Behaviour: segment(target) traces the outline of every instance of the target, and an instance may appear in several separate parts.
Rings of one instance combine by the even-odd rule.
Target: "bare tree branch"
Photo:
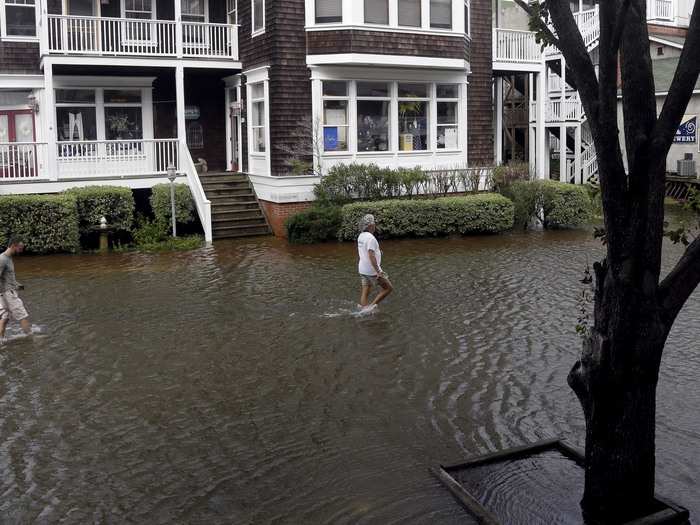
[[[666,277],[659,286],[659,296],[660,302],[665,311],[665,315],[668,324],[672,323],[682,308],[689,297],[700,283],[700,237],[697,237],[687,248],[684,254],[675,267]]]

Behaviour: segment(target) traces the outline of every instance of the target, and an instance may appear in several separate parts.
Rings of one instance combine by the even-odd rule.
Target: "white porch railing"
[[[83,141],[66,141],[57,143],[57,157],[58,179],[83,178],[97,179],[113,177],[153,175],[166,175],[169,164],[179,168],[178,139],[151,139],[145,140]]]
[[[545,118],[547,122],[581,121],[584,115],[582,104],[577,94],[562,99],[547,101],[545,109]]]
[[[46,15],[47,30],[45,52],[53,54],[104,55],[127,56],[172,57],[178,56],[178,48],[176,22],[164,20],[149,20],[61,15]],[[189,57],[238,59],[238,49],[237,26],[229,24],[197,23],[182,23],[182,56]]]
[[[583,181],[586,182],[592,177],[596,176],[598,173],[598,164],[596,152],[595,147],[591,144],[584,149],[581,160],[583,175]]]
[[[647,0],[647,18],[651,20],[663,20],[672,21],[674,18],[674,9],[673,0]]]
[[[0,143],[0,181],[19,180],[27,180],[38,179],[46,175],[44,171],[47,155],[47,144],[35,142],[18,143]]]
[[[206,242],[211,242],[213,239],[212,230],[211,207],[211,203],[207,198],[200,181],[199,176],[186,143],[183,139],[179,144],[181,162],[179,170],[185,173],[187,180],[204,232]]]
[[[535,40],[535,36],[534,32],[504,29],[494,29],[494,61],[507,62],[519,62],[540,63],[542,54],[540,48]]]

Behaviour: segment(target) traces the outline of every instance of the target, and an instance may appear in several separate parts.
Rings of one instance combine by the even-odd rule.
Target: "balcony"
[[[527,31],[504,29],[496,28],[494,32],[493,50],[494,54],[494,69],[513,70],[531,70],[536,71],[539,69],[542,59],[542,54],[540,45],[535,41],[535,33]]]
[[[232,24],[183,22],[178,25],[176,21],[131,19],[48,14],[44,16],[46,30],[42,34],[42,53],[52,55],[137,57],[196,58],[201,59],[238,60],[238,35],[237,26]]]
[[[673,0],[648,0],[647,5],[647,19],[653,20],[674,21],[674,9]]]

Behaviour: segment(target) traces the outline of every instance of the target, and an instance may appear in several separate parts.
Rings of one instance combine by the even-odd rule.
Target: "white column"
[[[176,85],[176,108],[177,130],[177,138],[181,144],[186,144],[186,134],[185,111],[185,97],[184,74],[184,67],[180,64],[178,64],[175,69]]]
[[[537,104],[536,127],[536,157],[537,179],[545,179],[547,176],[547,168],[548,164],[547,160],[548,150],[546,142],[546,129],[545,125],[546,113],[546,97],[547,90],[546,86],[547,78],[547,68],[545,63],[537,77]]]
[[[496,165],[501,165],[503,162],[503,120],[504,116],[503,97],[503,78],[498,75],[495,79],[495,116],[496,120],[495,133],[495,142],[494,140],[495,150],[494,155],[495,157]]]
[[[323,159],[319,156],[322,150],[324,144],[323,121],[322,81],[317,78],[313,78],[311,83],[312,89],[312,132],[315,136],[313,138],[313,161],[315,173],[323,173],[322,163]]]
[[[47,143],[47,162],[46,166],[50,180],[57,181],[59,176],[58,169],[57,140],[55,97],[53,82],[53,73],[52,64],[48,59],[44,61],[44,102],[45,106],[43,110],[46,115],[45,119],[47,131],[46,139]]]
[[[582,184],[583,180],[582,171],[582,133],[581,124],[579,123],[575,128],[575,184]]]
[[[175,35],[176,39],[176,54],[179,59],[183,56],[183,30],[182,21],[181,4],[181,0],[173,0],[174,2]]]
[[[560,130],[560,181],[564,182],[568,182],[567,166],[566,149],[567,129],[566,122],[567,118],[566,105],[566,62],[564,57],[562,56],[560,64],[561,68],[561,86],[560,99],[561,103],[560,108],[560,117],[561,121]]]

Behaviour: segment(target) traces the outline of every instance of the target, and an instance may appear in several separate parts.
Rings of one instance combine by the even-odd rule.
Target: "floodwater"
[[[269,524],[458,524],[472,522],[427,469],[436,462],[455,463],[467,457],[557,436],[582,446],[584,418],[565,379],[581,345],[574,329],[584,267],[599,256],[602,247],[584,230],[467,238],[383,242],[384,263],[397,292],[371,316],[353,316],[358,290],[353,244],[295,247],[271,238],[224,242],[194,252],[158,255],[128,254],[17,258],[16,266],[28,308],[44,333],[31,339],[16,338],[0,351],[0,523]],[[677,321],[663,360],[658,399],[658,489],[700,517],[700,323],[700,294],[695,294]],[[680,248],[668,245],[665,252],[668,264],[678,256]]]

